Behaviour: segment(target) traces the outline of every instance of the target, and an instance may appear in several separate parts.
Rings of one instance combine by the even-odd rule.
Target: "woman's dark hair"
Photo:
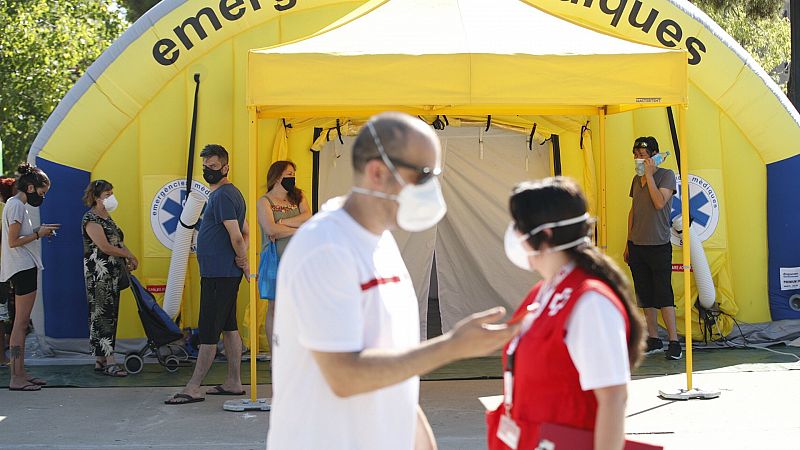
[[[0,198],[2,198],[3,203],[7,202],[9,198],[16,194],[15,184],[16,180],[13,178],[0,178]]]
[[[105,180],[99,179],[101,180],[95,180],[89,183],[89,184],[85,190],[83,197],[83,203],[88,207],[93,207],[96,201],[100,196],[104,192],[108,191],[113,190],[113,185],[109,182]]]
[[[293,161],[284,160],[274,162],[270,167],[267,174],[267,192],[271,191],[281,177],[286,168],[290,166],[296,171],[296,165]],[[293,205],[299,205],[302,200],[303,196],[302,190],[296,186],[290,191],[288,191],[287,198]]]
[[[28,186],[32,186],[36,189],[50,185],[50,181],[46,173],[37,167],[27,163],[19,164],[17,171],[18,175],[16,180],[16,184],[18,191],[27,192]]]
[[[510,211],[516,227],[522,233],[529,232],[539,225],[577,217],[587,213],[585,197],[576,182],[568,178],[560,177],[553,177],[536,182],[525,182],[516,186],[509,201]],[[629,322],[628,354],[631,367],[635,367],[642,357],[643,343],[643,328],[641,318],[636,310],[632,288],[627,278],[610,257],[600,253],[593,245],[580,245],[564,251],[575,261],[577,266],[606,283],[616,294],[624,306]],[[574,224],[550,229],[553,234],[541,232],[527,238],[527,242],[537,251],[545,242],[551,247],[575,241],[590,234],[590,223],[582,222]]]

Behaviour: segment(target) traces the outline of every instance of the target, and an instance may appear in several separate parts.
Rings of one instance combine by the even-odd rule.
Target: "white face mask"
[[[352,191],[358,193],[396,201],[398,205],[396,221],[399,227],[406,231],[417,232],[431,228],[443,218],[447,210],[438,179],[434,176],[423,184],[416,185],[405,182],[396,170],[395,166],[388,157],[370,121],[367,125],[382,159],[402,187],[400,193],[396,195],[353,186]]]
[[[117,209],[117,208],[119,204],[117,200],[113,194],[103,200],[102,202],[106,211],[110,213]]]
[[[527,250],[524,246],[523,241],[545,229],[554,228],[575,224],[589,220],[590,216],[587,213],[577,217],[556,222],[545,223],[522,235],[517,235],[513,223],[510,223],[505,233],[504,240],[504,246],[506,255],[511,262],[518,267],[524,270],[532,271],[530,264],[529,256],[534,256],[561,251],[581,245],[591,245],[591,239],[585,236],[570,242],[556,246],[543,251]]]

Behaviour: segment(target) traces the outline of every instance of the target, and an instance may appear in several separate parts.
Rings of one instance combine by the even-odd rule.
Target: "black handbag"
[[[121,291],[130,287],[130,274],[127,267],[127,263],[125,261],[121,267],[121,268],[118,280],[118,289]]]

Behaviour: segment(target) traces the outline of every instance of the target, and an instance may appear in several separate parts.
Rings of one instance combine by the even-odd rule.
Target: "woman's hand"
[[[55,236],[56,230],[60,228],[60,224],[42,224],[41,226],[35,229],[35,233],[41,238],[46,237]]]
[[[131,256],[127,258],[127,263],[129,271],[133,271],[137,269],[139,264],[138,260],[135,256],[131,255]]]

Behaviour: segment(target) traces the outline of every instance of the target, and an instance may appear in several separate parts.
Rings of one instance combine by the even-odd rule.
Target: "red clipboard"
[[[593,450],[594,434],[592,431],[585,430],[549,423],[543,423],[540,428],[540,440],[539,444],[535,450]],[[624,450],[663,450],[664,447],[627,440],[626,439]]]

